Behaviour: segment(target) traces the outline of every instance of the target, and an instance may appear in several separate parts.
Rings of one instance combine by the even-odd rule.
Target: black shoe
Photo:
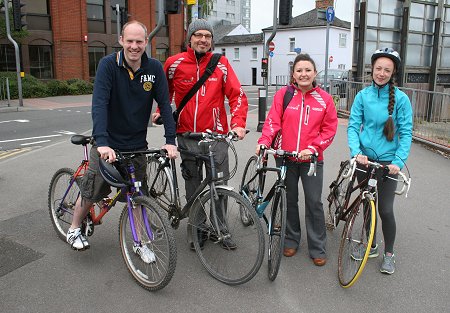
[[[228,250],[235,250],[237,247],[236,243],[234,242],[229,234],[226,235],[226,237],[221,243],[222,248]]]
[[[198,240],[200,248],[201,249],[203,250],[206,240],[207,242],[208,236],[208,232],[205,230],[198,228],[197,229],[197,235],[199,240]],[[194,243],[192,241],[190,244],[190,249],[194,251],[195,251]]]

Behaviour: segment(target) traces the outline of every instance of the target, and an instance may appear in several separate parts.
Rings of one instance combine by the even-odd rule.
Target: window
[[[257,59],[257,49],[258,48],[254,47],[252,49],[252,59]]]
[[[290,39],[289,37],[289,50],[290,52],[294,52],[295,50],[295,38],[291,37]]]
[[[240,56],[239,58],[239,48],[234,48],[234,60],[239,60]]]
[[[156,50],[156,59],[160,61],[162,63],[164,63],[167,59],[169,55],[168,51],[168,47],[164,45],[166,47],[157,47]]]
[[[30,73],[33,76],[40,79],[49,79],[53,78],[52,57],[52,51],[51,46],[29,46]]]
[[[235,18],[235,14],[233,13],[226,13],[226,17],[229,19],[234,19]]]
[[[11,45],[0,45],[0,71],[16,71],[15,52],[15,48]]]
[[[103,0],[88,0],[86,1],[87,5],[87,18],[90,19],[102,20],[104,19],[103,6],[104,8]]]
[[[227,49],[223,48],[221,50],[222,55],[225,56],[226,56],[226,50]]]
[[[90,47],[88,48],[89,60],[89,73],[90,77],[95,77],[98,65],[99,62],[101,58],[105,56],[107,50],[103,47]]]
[[[86,1],[87,5],[87,10],[88,28],[88,32],[95,33],[105,33],[104,9],[104,5],[103,0],[88,0]]]
[[[343,33],[340,33],[339,36],[339,47],[342,48],[346,48],[347,44],[347,34]]]
[[[26,7],[26,12],[27,14],[26,19],[27,25],[27,29],[32,30],[51,30],[49,10],[48,7],[48,0],[36,0],[34,1],[28,1]]]

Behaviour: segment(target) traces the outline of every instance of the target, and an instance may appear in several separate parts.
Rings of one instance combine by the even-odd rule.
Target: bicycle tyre
[[[256,174],[257,156],[253,155],[249,159],[246,164],[239,189],[240,194],[246,199],[248,200],[251,206],[255,211],[257,204],[257,199],[259,178],[255,179],[251,182],[248,181],[253,178]],[[251,225],[254,221],[250,217],[249,213],[245,210],[245,206],[242,206],[240,213],[242,223],[247,226]]]
[[[230,285],[238,285],[247,282],[255,276],[261,266],[264,256],[264,235],[261,223],[256,222],[249,226],[243,225],[240,219],[240,206],[244,206],[248,211],[250,218],[254,221],[258,220],[256,213],[242,196],[235,192],[224,188],[216,188],[217,196],[219,200],[215,202],[223,208],[226,206],[226,212],[223,210],[216,210],[221,212],[224,217],[221,219],[219,227],[227,232],[231,236],[231,240],[237,245],[232,249],[227,249],[228,246],[218,239],[216,228],[210,211],[211,203],[210,193],[208,192],[195,201],[191,209],[189,219],[189,225],[191,229],[192,237],[195,250],[202,264],[211,276],[224,283]]]
[[[328,202],[329,202],[328,209],[326,212],[326,225],[327,229],[331,231],[337,228],[340,221],[343,208],[346,199],[345,199],[348,188],[351,181],[351,177],[345,178],[343,176],[344,173],[347,173],[350,167],[350,160],[345,161],[341,162],[340,170],[336,179],[330,186],[330,192],[327,198]]]
[[[359,278],[366,264],[375,233],[375,227],[376,209],[374,200],[366,198],[363,198],[353,209],[347,220],[342,233],[338,261],[338,274],[340,285],[345,288],[351,287]],[[353,257],[354,252],[364,256],[361,259],[357,260]]]
[[[55,172],[51,180],[48,191],[48,206],[50,218],[58,237],[66,243],[66,234],[72,222],[73,215],[75,204],[80,195],[80,190],[77,181],[74,181],[69,190],[70,183],[73,179],[74,174],[74,170],[67,168],[61,168]]]
[[[286,190],[283,188],[278,188],[273,201],[271,214],[270,217],[271,221],[268,232],[269,236],[268,259],[268,276],[271,281],[275,281],[280,267],[284,245],[285,236],[287,220],[287,207]]]
[[[175,196],[174,185],[171,171],[169,167],[165,167],[161,170],[159,169],[160,163],[158,159],[152,155],[150,155],[147,160],[147,175],[148,193],[151,198],[155,199],[157,203],[164,207],[169,207],[170,204],[175,202],[174,199]]]
[[[175,271],[177,256],[176,244],[172,230],[168,223],[165,213],[153,199],[145,196],[133,197],[134,209],[141,207],[145,208],[149,224],[153,233],[153,239],[151,239],[146,230],[145,223],[135,221],[136,232],[141,235],[141,243],[146,244],[149,249],[155,253],[156,261],[148,264],[143,262],[140,257],[133,250],[134,241],[129,219],[128,206],[124,207],[119,220],[119,235],[120,247],[123,259],[129,272],[140,286],[150,291],[156,291],[165,287],[171,280]]]

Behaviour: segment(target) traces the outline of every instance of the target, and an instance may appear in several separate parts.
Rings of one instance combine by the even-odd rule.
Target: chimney
[[[316,9],[319,10],[319,9],[326,10],[328,6],[329,7],[333,7],[334,5],[334,0],[316,0]]]

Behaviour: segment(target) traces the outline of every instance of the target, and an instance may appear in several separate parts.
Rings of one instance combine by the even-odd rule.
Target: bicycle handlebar
[[[291,157],[298,158],[298,152],[296,151],[287,151],[280,149],[273,149],[269,148],[261,147],[260,151],[260,155],[270,154],[275,156],[282,157]],[[319,154],[315,153],[310,155],[310,167],[307,174],[309,176],[316,176],[317,164],[318,159],[318,155]]]
[[[236,141],[239,139],[237,133],[233,131],[230,131],[226,134],[222,134],[208,130],[204,131],[206,132],[186,132],[182,134],[183,137],[188,138],[189,138],[201,141],[206,141],[225,140]],[[250,132],[246,129],[246,133]]]
[[[406,176],[407,175],[400,171],[398,173],[401,179],[392,178],[392,177],[386,175],[386,178],[399,181],[403,184],[400,190],[396,190],[394,194],[400,195],[404,193],[405,193],[405,198],[407,198],[411,183],[411,178]],[[356,163],[356,158],[352,158],[350,161],[350,165],[349,169],[347,173],[343,173],[343,178],[348,178],[353,175],[356,169],[357,161]],[[377,162],[369,161],[368,160],[368,165],[377,169],[381,168],[384,169],[389,168],[385,165],[383,165]]]

